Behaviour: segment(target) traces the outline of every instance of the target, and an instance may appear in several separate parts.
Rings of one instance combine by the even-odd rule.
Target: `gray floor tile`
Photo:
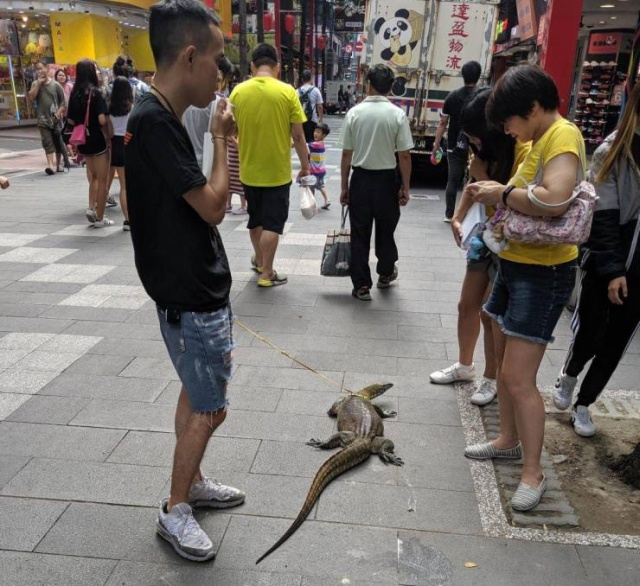
[[[397,542],[395,530],[324,523],[307,520],[291,538],[257,567],[262,571],[280,571],[286,567],[288,571],[309,576],[326,576],[328,567],[336,575],[341,576],[347,585],[353,579],[364,579],[389,580],[397,576]],[[218,553],[217,563],[220,567],[233,568],[253,567],[254,562],[269,548],[273,545],[289,526],[290,519],[271,519],[234,515],[230,522],[225,538]]]
[[[145,560],[151,562],[182,563],[181,559],[167,543],[155,534],[155,522],[158,509],[81,503],[72,503],[38,546],[37,552],[98,558],[123,559],[133,561]],[[197,511],[196,517],[215,545],[219,545],[230,518],[219,512],[203,512]]]
[[[325,393],[316,391],[311,392],[299,390],[284,390],[277,406],[277,411],[283,413],[320,416],[326,415],[328,410],[332,405],[340,396],[339,390],[333,391],[328,386]]]
[[[604,584],[615,585],[630,585],[638,583],[638,570],[640,566],[640,551],[609,547],[577,546],[576,548],[581,562],[589,578],[589,586],[595,586]]]
[[[76,321],[65,333],[73,334],[102,336],[108,339],[154,340],[161,341],[162,337],[158,324],[149,325],[130,323],[117,323],[86,321]],[[94,347],[91,352],[96,354],[96,347]]]
[[[174,428],[175,407],[150,403],[126,401],[111,401],[95,399],[88,404],[69,424],[73,426],[82,426],[111,428],[132,430],[155,431],[163,431],[172,432]]]
[[[90,401],[90,399],[69,397],[60,397],[40,395],[35,395],[10,415],[6,421],[24,422],[27,423],[39,423],[65,425],[71,421]]]
[[[129,377],[145,379],[179,380],[179,378],[167,354],[162,358],[137,357],[120,373],[120,377]]]
[[[101,461],[105,459],[118,444],[125,435],[122,431],[98,429],[77,428],[61,425],[47,425],[30,423],[6,422],[0,428],[0,453],[22,456],[29,456],[45,458],[62,458],[72,460],[88,460]]]
[[[53,525],[66,508],[68,503],[49,501],[4,497],[0,497],[0,517],[2,521],[2,531],[0,531],[0,550],[4,549],[24,551],[32,551]]]
[[[128,433],[108,459],[108,462],[166,467],[171,466],[175,444],[175,437],[173,433],[165,433],[133,431]],[[260,443],[258,440],[220,437],[214,435],[210,440],[203,461],[202,468],[205,473],[214,477],[227,472],[248,472],[254,459]]]
[[[0,565],[2,569],[0,576],[0,586],[75,586],[103,586],[115,567],[117,562],[113,560],[97,560],[17,552],[0,551]]]
[[[456,405],[448,401],[441,401],[431,398],[399,397],[398,421],[405,423],[417,423],[431,425],[442,425],[455,426],[459,427],[461,425],[460,416]]]
[[[261,387],[257,385],[246,386],[237,384],[232,380],[227,392],[231,413],[235,410],[264,411],[272,412],[276,410],[281,398],[282,392],[280,389]]]
[[[0,316],[0,331],[23,332],[54,333],[58,333],[70,327],[74,321],[67,319],[46,319],[40,317],[36,318],[8,317]]]
[[[258,384],[265,387],[280,389],[296,389],[325,391],[334,388],[326,380],[311,372],[300,368],[279,368],[267,369],[245,365],[241,365],[234,374],[234,383],[249,386],[254,386]],[[321,374],[337,382],[339,390],[343,375],[342,372],[320,370]]]
[[[466,492],[458,492],[403,486],[388,486],[342,482],[333,482],[324,492],[320,500],[316,517],[318,520],[363,525],[473,534],[480,534],[482,530],[475,494]]]
[[[0,421],[1,421],[8,417],[16,410],[30,399],[32,395],[22,394],[4,393],[0,393]]]
[[[477,537],[419,533],[400,531],[399,536],[399,583],[408,586],[538,586],[543,585],[581,586],[586,584],[586,574],[573,546],[569,546],[512,540],[497,540]],[[476,563],[476,567],[469,569],[464,566],[468,562]]]
[[[0,489],[10,481],[29,461],[30,457],[10,455],[0,455]]]
[[[93,398],[98,399],[109,399],[129,401],[141,401],[152,402],[158,397],[165,387],[168,381],[157,379],[153,380],[112,376],[106,376],[63,373],[40,390],[39,394],[46,395]]]
[[[302,576],[295,574],[261,572],[250,570],[232,570],[221,568],[219,563],[197,565],[181,566],[162,564],[138,563],[123,561],[118,564],[116,569],[105,586],[156,586],[160,585],[181,586],[211,586],[215,584],[222,586],[300,586]]]
[[[32,459],[1,491],[2,495],[63,500],[72,500],[143,506],[157,506],[171,469],[117,464],[58,460]]]
[[[110,375],[116,376],[122,372],[130,362],[134,359],[134,355],[124,356],[116,356],[93,354],[85,354],[65,370],[70,374]]]
[[[330,434],[334,423],[327,417],[316,417],[275,413],[252,412],[246,411],[235,411],[232,416],[227,418],[224,425],[220,429],[219,435],[231,437],[240,437],[279,441],[295,441],[306,442],[311,437],[322,437]]]

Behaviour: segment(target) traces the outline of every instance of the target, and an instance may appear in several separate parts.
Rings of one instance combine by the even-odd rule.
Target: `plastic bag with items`
[[[312,175],[308,175],[300,179],[300,193],[301,197],[300,202],[300,209],[305,219],[312,219],[317,214],[318,210],[314,195],[310,188],[316,184],[316,178]]]

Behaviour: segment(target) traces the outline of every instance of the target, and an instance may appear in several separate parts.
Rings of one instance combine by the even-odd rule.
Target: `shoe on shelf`
[[[364,286],[357,289],[352,289],[352,296],[360,300],[371,300],[372,298],[370,292],[370,287]]]
[[[484,460],[497,458],[508,459],[518,459],[522,457],[522,447],[520,443],[516,446],[512,448],[504,449],[497,448],[490,442],[489,442],[467,446],[464,451],[465,457],[480,460]]]
[[[229,486],[224,485],[214,479],[205,477],[200,481],[192,484],[189,493],[189,503],[191,507],[206,507],[218,509],[224,509],[234,507],[243,503],[245,499],[245,493],[239,489]]]
[[[257,285],[260,287],[272,287],[286,284],[288,281],[288,277],[285,275],[280,275],[274,271],[272,277],[268,279],[261,276],[257,279]]]
[[[383,289],[389,287],[393,281],[395,281],[398,277],[398,269],[395,265],[393,271],[390,275],[385,276],[381,275],[379,276],[377,284],[377,288]]]
[[[562,410],[566,410],[571,405],[572,397],[575,388],[578,381],[578,377],[572,377],[561,371],[555,384],[553,396],[553,402],[556,408]]]
[[[192,561],[202,562],[207,561],[215,557],[215,553],[212,542],[195,519],[191,507],[186,503],[179,503],[173,507],[171,512],[167,511],[168,499],[164,499],[159,510],[156,522],[157,531],[160,536],[170,543],[178,555]]]
[[[131,230],[130,226],[130,222],[128,220],[124,220],[126,221],[123,221],[123,231],[129,231]]]
[[[106,207],[113,207],[118,205],[116,200],[114,196],[110,195],[108,195],[106,201]]]
[[[87,220],[92,224],[96,222],[97,220],[97,215],[96,210],[92,208],[88,208],[85,213]]]
[[[107,227],[115,225],[114,221],[105,217],[100,221],[98,220],[93,223],[93,227],[96,228],[100,228]]]
[[[527,511],[532,509],[538,505],[547,487],[547,480],[544,475],[538,487],[534,487],[524,483],[520,483],[511,500],[511,507],[517,511]]]
[[[572,412],[572,416],[571,417],[575,433],[582,437],[592,437],[596,432],[596,428],[592,420],[587,406],[581,405],[577,405]]]
[[[483,377],[470,399],[471,403],[478,406],[485,406],[492,402],[497,397],[496,380],[490,379]]]
[[[469,381],[475,379],[475,364],[467,366],[457,362],[449,367],[448,367],[430,374],[430,382],[437,384],[447,384],[458,381]]]

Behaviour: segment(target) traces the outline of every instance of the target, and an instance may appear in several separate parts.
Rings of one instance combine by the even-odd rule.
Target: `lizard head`
[[[380,384],[373,384],[366,387],[354,394],[370,400],[375,398],[381,395],[393,386],[393,383],[384,383]]]

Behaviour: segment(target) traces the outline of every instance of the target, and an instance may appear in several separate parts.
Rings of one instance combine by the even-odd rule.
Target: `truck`
[[[380,63],[388,65],[394,72],[395,80],[388,98],[396,105],[404,110],[409,119],[414,141],[412,157],[416,162],[423,163],[429,160],[444,101],[450,92],[462,86],[461,68],[464,63],[471,60],[479,61],[482,68],[481,82],[489,78],[493,39],[499,0],[471,0],[466,2],[443,0],[369,0],[365,17],[365,30],[359,72],[359,83],[363,83],[369,68]]]

